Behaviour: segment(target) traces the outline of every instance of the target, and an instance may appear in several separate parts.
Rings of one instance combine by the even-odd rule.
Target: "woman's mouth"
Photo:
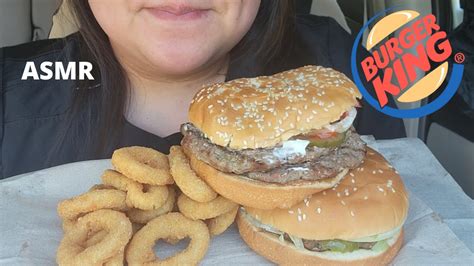
[[[204,9],[187,6],[179,5],[181,6],[163,6],[147,8],[150,13],[157,18],[163,20],[194,20],[199,19],[207,15],[210,9]]]

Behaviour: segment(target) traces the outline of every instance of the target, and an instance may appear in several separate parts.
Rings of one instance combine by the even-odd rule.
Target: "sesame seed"
[[[351,210],[350,214],[352,214],[350,215],[354,217],[355,215],[353,211]]]
[[[293,214],[295,212],[293,210],[289,210],[288,212],[289,214]]]
[[[354,177],[354,174],[351,172],[348,174],[352,177]]]
[[[357,187],[355,187],[354,186],[353,191],[357,191]]]
[[[302,219],[301,215],[298,215],[297,218],[300,223],[302,220]]]
[[[337,197],[340,197],[341,196],[339,192],[337,192]]]
[[[302,213],[300,208],[297,209],[299,215],[300,214]]]
[[[341,204],[345,206],[346,204],[344,200],[341,200]]]
[[[303,214],[303,220],[306,220],[306,214]]]
[[[379,169],[378,171],[379,173],[383,173],[383,171]]]
[[[372,170],[372,174],[376,174],[376,173],[375,169],[373,172]]]
[[[321,212],[321,208],[319,206],[316,210],[319,215]]]
[[[354,183],[355,183],[355,181],[352,177],[351,182]]]
[[[368,196],[364,196],[364,200],[368,200]]]
[[[326,191],[323,191],[322,194],[325,195],[327,194]]]

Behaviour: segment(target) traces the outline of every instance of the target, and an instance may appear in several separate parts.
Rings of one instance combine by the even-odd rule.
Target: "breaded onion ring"
[[[166,201],[160,208],[146,211],[137,209],[131,209],[127,211],[127,215],[132,222],[134,223],[145,224],[149,222],[151,220],[159,216],[167,213],[173,210],[175,204],[176,198],[176,193],[173,187],[170,186],[169,189],[168,197]]]
[[[126,199],[126,194],[125,192],[113,189],[97,189],[86,193],[60,202],[57,209],[59,216],[65,220],[74,220],[81,215],[94,211],[101,209],[127,210]]]
[[[63,232],[66,232],[67,231],[75,225],[75,220],[64,219],[62,225]]]
[[[169,192],[167,186],[153,186],[143,185],[133,180],[128,178],[122,174],[116,171],[112,170],[106,170],[101,177],[103,184],[107,186],[111,186],[123,191],[127,191],[126,202],[128,206],[144,210],[151,210],[159,208],[165,203],[168,197]]]
[[[126,259],[129,265],[159,264],[168,265],[197,265],[200,260],[204,257],[209,247],[210,237],[208,229],[204,222],[191,220],[179,213],[168,213],[152,220],[134,235],[126,250]],[[182,239],[188,237],[191,239],[187,248],[173,256],[160,261],[155,255],[154,248],[156,240],[160,239],[173,238]]]
[[[84,248],[85,247],[86,248],[94,245],[98,243],[104,239],[108,233],[106,230],[101,230],[97,232],[90,232],[89,235],[92,235],[86,240]],[[124,248],[111,258],[105,261],[103,265],[106,266],[123,266],[124,264]],[[132,234],[138,230],[134,231],[134,224],[132,224]]]
[[[98,243],[104,239],[104,237],[109,233],[105,230],[102,230],[94,232],[89,232],[87,239],[84,244],[85,244],[85,247],[89,247],[94,245]]]
[[[134,146],[132,147],[128,147],[115,150],[112,156],[112,163],[117,171],[134,180],[140,183],[152,185],[164,185],[171,184],[174,182],[169,171],[169,163],[166,155],[150,148]]]
[[[90,232],[89,235],[91,235],[86,241],[84,247],[85,248],[92,246],[98,243],[104,239],[108,233],[105,229],[97,232]],[[111,258],[105,261],[103,265],[106,266],[123,266],[124,264],[124,248]],[[132,236],[133,234],[133,223],[132,225]]]
[[[176,184],[182,192],[192,199],[199,202],[209,202],[217,197],[217,193],[202,180],[196,174],[190,167],[189,161],[182,150],[181,146],[173,146],[170,148],[169,161],[171,174]]]
[[[238,207],[235,208],[229,212],[223,214],[211,219],[207,220],[206,220],[211,236],[215,236],[220,234],[224,232],[234,221],[238,211]]]
[[[124,264],[125,257],[124,250],[121,251],[113,257],[106,261],[105,260],[104,266],[123,266]]]
[[[201,203],[193,200],[188,197],[184,194],[181,194],[178,198],[177,204],[179,209],[181,213],[187,217],[195,220],[199,219],[203,220],[213,218],[223,214],[229,212],[238,206],[237,204],[219,195],[216,199],[206,203]]]
[[[103,184],[96,184],[92,186],[88,191],[100,190],[105,189],[116,189],[112,186],[110,186]]]
[[[130,221],[124,214],[117,211],[109,210],[98,210],[85,215],[79,219],[72,229],[67,231],[58,248],[57,253],[57,263],[60,265],[93,265],[102,264],[106,262],[123,251],[125,246],[131,237],[132,233],[132,226]],[[88,247],[84,247],[90,232],[98,232],[104,230],[108,233],[97,243]]]

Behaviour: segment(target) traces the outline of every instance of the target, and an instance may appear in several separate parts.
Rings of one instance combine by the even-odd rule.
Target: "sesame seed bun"
[[[360,167],[350,171],[337,187],[312,195],[289,209],[261,210],[247,207],[246,212],[261,223],[266,224],[291,235],[306,239],[315,240],[340,239],[349,241],[388,232],[401,227],[406,218],[408,210],[408,201],[407,194],[400,176],[396,172],[383,157],[372,149],[368,149],[367,157]]]
[[[276,235],[264,231],[256,227],[239,211],[236,221],[241,236],[250,248],[262,256],[279,265],[326,265],[330,266],[349,265],[386,265],[391,262],[398,252],[403,242],[403,231],[388,242],[389,246],[387,250],[377,252],[370,250],[360,250],[348,253],[328,252],[315,252],[303,249],[297,249],[296,246],[288,242],[281,242]]]
[[[221,172],[202,161],[198,160],[193,154],[185,151],[189,159],[192,169],[210,186],[219,194],[241,205],[246,206],[263,209],[287,208],[301,201],[308,196],[318,192],[332,187],[342,179],[348,170],[344,170],[335,177],[331,178],[313,181],[309,181],[303,180],[286,184],[270,183],[254,180],[241,175]]]
[[[339,119],[343,113],[354,107],[361,96],[354,83],[343,74],[330,68],[326,68],[319,66],[307,66],[287,71],[271,76],[238,79],[205,87],[196,94],[191,103],[188,116],[190,122],[198,128],[215,144],[236,149],[251,149],[271,147],[296,135],[303,134],[315,129],[319,129],[326,125]]]

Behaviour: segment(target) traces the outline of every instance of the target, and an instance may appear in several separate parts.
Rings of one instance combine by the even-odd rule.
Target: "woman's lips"
[[[210,9],[200,9],[191,7],[183,6],[177,7],[159,7],[147,8],[148,11],[154,16],[159,19],[166,20],[194,20],[199,19],[207,15]]]

